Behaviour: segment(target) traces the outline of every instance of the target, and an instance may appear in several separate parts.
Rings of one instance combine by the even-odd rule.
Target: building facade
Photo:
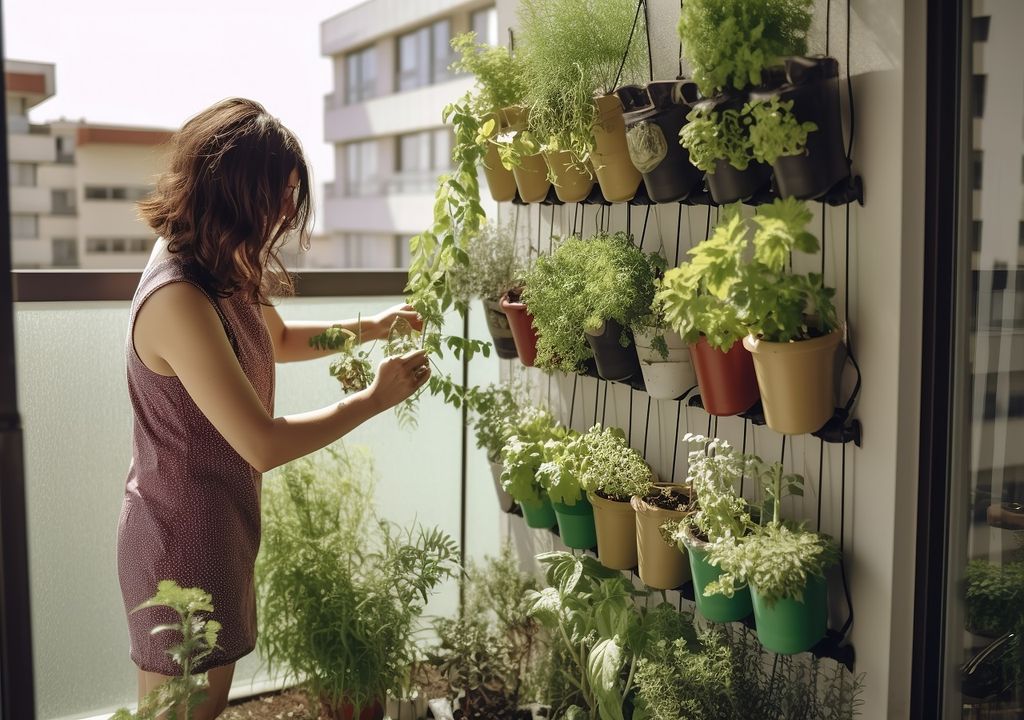
[[[150,228],[137,218],[136,203],[150,192],[165,160],[170,130],[93,124],[63,120],[44,124],[30,123],[27,112],[55,94],[54,64],[5,61],[5,82],[8,113],[9,171],[12,217],[12,255],[14,268],[76,267],[100,269],[140,268],[145,265],[155,238]]]
[[[408,266],[408,239],[428,227],[433,217],[433,198],[438,176],[451,168],[451,132],[441,121],[440,108],[464,94],[473,84],[470,78],[453,74],[448,68],[454,58],[449,41],[457,34],[472,30],[482,42],[498,43],[498,15],[493,0],[434,0],[412,3],[399,0],[371,0],[321,23],[321,52],[332,60],[334,89],[324,97],[325,139],[334,146],[335,181],[325,187],[323,236],[316,238],[304,265],[318,267],[396,268]]]

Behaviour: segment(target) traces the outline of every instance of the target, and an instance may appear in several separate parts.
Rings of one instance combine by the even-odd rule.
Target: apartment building
[[[9,181],[11,190],[13,266],[19,268],[72,267],[103,269],[141,268],[145,265],[155,239],[149,227],[137,218],[135,203],[151,191],[154,180],[164,163],[170,130],[66,121],[32,124],[27,112],[55,94],[54,64],[5,60],[5,83],[8,113]]]
[[[334,146],[335,181],[325,187],[323,235],[315,240],[305,265],[324,267],[394,268],[408,265],[408,240],[431,223],[436,177],[451,168],[451,131],[442,124],[439,109],[471,88],[472,78],[452,74],[448,68],[454,57],[449,42],[456,34],[472,30],[482,42],[499,43],[498,14],[493,0],[370,0],[321,23],[321,52],[332,59],[334,87],[325,97],[325,139]]]

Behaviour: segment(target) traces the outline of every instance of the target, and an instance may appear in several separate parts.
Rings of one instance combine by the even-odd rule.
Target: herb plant
[[[976,559],[968,563],[965,574],[966,624],[969,629],[980,634],[995,637],[1007,632],[1024,632],[1024,559],[1001,565],[994,564],[986,560]]]
[[[752,528],[750,509],[745,499],[737,494],[736,485],[744,475],[757,474],[757,466],[763,466],[763,462],[757,457],[736,452],[727,441],[715,438],[709,439],[688,433],[683,437],[683,442],[699,445],[699,449],[690,452],[687,479],[695,505],[693,513],[681,522],[690,524],[700,539],[713,543],[726,538],[741,538]],[[676,541],[682,542],[682,532],[676,532]]]
[[[581,434],[573,430],[568,430],[564,436],[547,444],[545,455],[545,460],[539,467],[536,474],[537,480],[547,493],[551,500],[571,506],[576,504],[583,490],[581,482],[582,469],[587,457],[586,443]]]
[[[421,653],[415,636],[424,607],[432,591],[458,571],[458,545],[440,529],[401,528],[377,516],[372,501],[374,482],[369,461],[358,453],[329,450],[289,463],[265,485],[263,542],[257,565],[259,609],[263,624],[258,640],[261,653],[271,667],[304,684],[311,698],[335,707],[349,701],[358,710],[383,700],[388,692],[400,697],[412,665]]]
[[[811,22],[812,0],[689,0],[683,4],[678,29],[685,56],[701,92],[707,97],[730,86],[737,89],[760,84],[762,71],[785,56],[807,54],[806,36]]]
[[[468,402],[474,416],[473,425],[478,448],[485,450],[490,461],[497,462],[501,460],[501,452],[515,432],[519,419],[524,411],[518,388],[514,386],[493,384],[482,390],[475,388],[470,391]]]
[[[805,154],[808,134],[818,129],[814,122],[799,122],[792,112],[793,100],[782,101],[774,97],[767,101],[748,104],[744,109],[744,113],[749,115],[752,120],[749,129],[751,150],[755,159],[759,162],[773,164],[780,157]]]
[[[653,486],[653,473],[641,455],[629,446],[621,429],[613,427],[602,428],[599,424],[591,428],[582,438],[585,455],[580,476],[580,483],[583,489],[601,494],[610,499],[626,502],[634,496],[645,497]]]
[[[502,450],[503,468],[501,476],[502,487],[518,502],[539,503],[544,496],[544,489],[536,475],[542,464],[550,458],[551,445],[565,437],[567,430],[559,424],[549,412],[541,408],[526,407],[520,416],[511,436]]]
[[[507,292],[521,285],[524,268],[521,261],[516,255],[514,229],[511,224],[502,226],[492,223],[486,223],[467,248],[467,265],[457,265],[450,270],[448,278],[453,294],[459,301],[468,304],[472,298],[478,298],[495,303]]]
[[[527,85],[521,61],[506,48],[477,43],[475,33],[470,32],[455,36],[451,41],[452,47],[460,56],[451,66],[452,70],[473,75],[476,84],[468,95],[468,103],[481,130],[480,135],[490,138],[496,128],[487,125],[487,118],[504,107],[522,104],[527,89]]]
[[[730,109],[719,111],[712,110],[707,106],[698,105],[687,114],[688,121],[681,129],[679,135],[680,143],[689,153],[690,160],[699,169],[710,174],[715,174],[718,161],[726,161],[736,169],[741,171],[747,168],[754,156],[751,134],[751,119],[740,110]]]
[[[522,56],[528,82],[527,103],[530,109],[530,130],[542,149],[570,151],[577,162],[583,165],[589,160],[594,147],[593,126],[598,119],[594,98],[595,94],[606,94],[615,89],[616,82],[627,84],[642,81],[646,68],[646,51],[643,13],[627,53],[626,39],[630,37],[636,15],[636,3],[619,0],[522,0],[519,5],[519,51]]]
[[[181,675],[173,678],[150,691],[141,701],[135,714],[125,709],[119,709],[110,720],[157,720],[169,714],[189,720],[195,709],[205,698],[208,685],[206,673],[195,674],[193,668],[215,649],[217,637],[221,627],[218,622],[207,617],[214,609],[211,596],[199,588],[182,588],[171,579],[158,582],[157,592],[153,597],[136,607],[133,612],[148,608],[163,607],[171,609],[179,617],[176,623],[159,625],[151,630],[151,634],[170,632],[181,635],[180,642],[170,647],[167,653],[181,669]]]
[[[598,331],[607,320],[615,320],[625,328],[620,342],[625,348],[630,342],[625,330],[649,313],[655,287],[655,278],[664,263],[657,254],[646,255],[634,245],[625,233],[601,234],[585,240],[578,236],[570,236],[560,243],[552,255],[539,258],[526,276],[523,300],[528,305],[538,332],[537,367],[575,372],[583,361],[593,356],[585,337],[585,331]]]

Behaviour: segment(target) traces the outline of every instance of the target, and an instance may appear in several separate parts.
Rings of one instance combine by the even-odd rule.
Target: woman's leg
[[[192,715],[192,720],[213,720],[219,716],[227,706],[229,692],[234,672],[235,664],[231,664],[211,669],[207,674],[209,686],[206,692],[206,698],[195,710]],[[169,681],[170,677],[155,673],[139,670],[138,675],[140,703],[144,696],[155,688]]]

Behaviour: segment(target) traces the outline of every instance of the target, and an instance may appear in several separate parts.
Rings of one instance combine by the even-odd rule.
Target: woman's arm
[[[273,342],[276,362],[291,362],[311,359],[330,354],[335,351],[320,350],[310,347],[309,342],[310,338],[323,332],[330,327],[342,327],[357,335],[360,342],[385,339],[394,321],[399,318],[406,319],[415,330],[422,330],[422,321],[417,314],[410,306],[401,304],[358,320],[346,320],[339,322],[311,321],[284,321],[273,306],[263,306],[264,317]]]
[[[233,448],[258,471],[263,472],[328,445],[373,416],[409,397],[430,378],[429,362],[422,351],[382,360],[373,385],[339,402],[317,410],[288,416],[272,417],[267,413],[237,361],[215,309],[203,293],[190,284],[178,282],[160,288],[144,303],[137,316],[133,339],[137,352],[147,366],[160,374],[177,376],[194,402]]]

